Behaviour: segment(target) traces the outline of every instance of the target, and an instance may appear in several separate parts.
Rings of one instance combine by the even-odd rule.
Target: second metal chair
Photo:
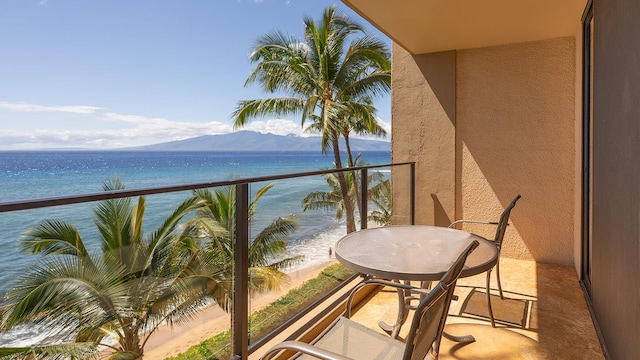
[[[456,224],[465,223],[469,223],[491,225],[496,225],[497,227],[493,241],[498,250],[498,257],[495,268],[496,268],[497,281],[500,298],[504,299],[500,278],[500,252],[502,245],[510,214],[517,201],[522,197],[519,193],[504,210],[501,215],[498,222],[474,220],[463,219],[455,221],[448,226],[452,229]],[[488,308],[491,324],[495,328],[495,321],[492,308],[490,294],[490,280],[492,269],[487,270],[486,285],[486,289]]]

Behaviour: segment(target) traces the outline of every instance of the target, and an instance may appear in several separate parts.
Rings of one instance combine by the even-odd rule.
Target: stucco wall
[[[511,213],[512,226],[508,228],[503,252],[504,256],[564,264],[573,264],[574,217],[575,105],[575,39],[571,37],[558,39],[460,51],[457,54],[457,140],[457,182],[459,186],[457,217],[464,218],[497,219],[502,210],[517,193],[523,197]]]
[[[574,249],[575,127],[575,39],[571,37],[544,41],[413,56],[397,46],[393,50],[392,137],[392,158],[393,162],[416,161],[416,223],[446,225],[454,219],[498,219],[500,213],[517,193],[523,196],[513,211],[503,250],[503,256],[572,265]],[[394,223],[406,223],[406,174],[394,176]],[[466,229],[491,237],[493,232],[474,228]]]
[[[455,51],[416,56],[412,56],[399,46],[393,46],[392,69],[392,162],[416,161],[416,207],[415,220],[416,224],[435,224],[445,226],[449,224],[455,212]],[[397,224],[409,224],[409,199],[407,190],[409,185],[409,172],[405,169],[394,169],[392,174],[393,192],[393,214],[392,223]]]

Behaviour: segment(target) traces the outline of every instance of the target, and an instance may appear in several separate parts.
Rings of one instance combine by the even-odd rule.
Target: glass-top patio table
[[[475,239],[480,244],[468,257],[460,277],[466,277],[483,273],[495,266],[498,260],[498,250],[492,242],[480,236],[459,230],[435,226],[413,225],[404,226],[387,226],[356,231],[338,240],[335,246],[335,257],[344,265],[361,273],[382,278],[403,281],[420,281],[424,283],[440,280],[462,251]],[[407,295],[399,291],[400,310],[397,323],[392,326],[381,323],[381,327],[396,337],[406,318],[408,310],[404,307]],[[446,338],[460,342],[471,342],[476,340],[471,336],[454,337],[445,333]]]

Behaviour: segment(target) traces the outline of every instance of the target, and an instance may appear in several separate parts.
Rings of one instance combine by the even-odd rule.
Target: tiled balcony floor
[[[605,359],[603,354],[581,289],[574,268],[503,258],[501,262],[501,278],[505,299],[501,300],[498,295],[495,274],[492,274],[492,303],[497,323],[494,329],[489,322],[485,294],[485,274],[459,280],[456,289],[457,300],[452,302],[446,328],[447,332],[453,335],[474,335],[476,342],[468,344],[458,344],[443,338],[438,359],[577,359]],[[395,289],[384,289],[366,298],[366,302],[351,318],[381,332],[377,324],[381,320],[391,323],[395,321],[398,303]],[[257,359],[265,351],[259,348],[249,359]],[[407,322],[399,336],[404,337],[409,327]],[[265,349],[282,340],[282,336],[266,345]]]
[[[464,345],[455,343],[443,338],[440,353],[440,359],[604,359],[585,300],[573,268],[502,258],[501,263],[501,278],[505,299],[501,300],[498,295],[495,274],[492,274],[492,304],[497,321],[496,328],[491,327],[488,317],[484,284],[486,278],[484,274],[459,280],[456,292],[459,298],[452,303],[446,329],[452,335],[472,334],[476,338],[476,342]],[[394,321],[397,307],[397,296],[394,290],[385,289],[377,293],[352,318],[376,330],[378,320]],[[405,333],[408,329],[408,324],[402,329]]]

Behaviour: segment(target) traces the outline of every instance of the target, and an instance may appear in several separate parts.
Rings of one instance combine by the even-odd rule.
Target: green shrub
[[[279,299],[251,315],[249,319],[250,338],[259,338],[280,324],[283,320],[291,317],[315,300],[318,296],[327,292],[353,272],[339,263],[327,267],[315,278],[307,281],[297,288],[291,290]],[[228,359],[231,349],[231,342],[230,333],[227,331],[204,341],[183,353],[166,359],[170,360],[219,360]]]

